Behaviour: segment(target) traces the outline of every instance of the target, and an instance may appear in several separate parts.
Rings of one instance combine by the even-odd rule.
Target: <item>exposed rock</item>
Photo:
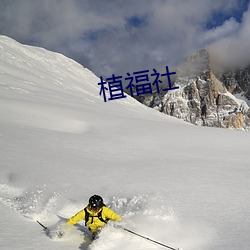
[[[226,72],[220,73],[217,74],[218,79],[223,82],[230,93],[234,94],[241,93],[242,95],[243,96],[249,100],[250,100],[250,66],[247,67],[243,69],[235,69],[227,70]]]
[[[174,85],[179,87],[179,89],[169,91],[162,94],[156,94],[144,97],[141,101],[146,105],[154,108],[169,115],[179,118],[197,125],[228,128],[243,129],[248,129],[250,126],[250,110],[246,102],[238,99],[231,94],[236,93],[243,92],[243,87],[246,88],[250,85],[249,80],[250,82],[250,66],[248,69],[249,71],[240,71],[215,75],[210,66],[209,52],[204,49],[189,58],[177,69],[177,77]],[[250,92],[244,90],[244,96],[247,97]]]

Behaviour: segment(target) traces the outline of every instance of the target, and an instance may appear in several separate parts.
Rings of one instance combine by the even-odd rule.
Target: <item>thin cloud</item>
[[[238,66],[238,67],[242,66],[243,67],[250,64],[250,58],[249,54],[250,48],[250,8],[244,13],[241,23],[238,23],[238,28],[231,33],[221,39],[219,39],[210,45],[210,50],[213,54],[217,62],[226,66],[227,67],[233,67]]]
[[[236,33],[239,29],[240,27],[240,23],[238,23],[233,17],[228,20],[224,21],[224,23],[220,26],[216,26],[218,27],[208,30],[204,31],[204,33],[202,37],[200,39],[200,43],[203,44],[211,44],[216,41],[218,41],[224,38]]]

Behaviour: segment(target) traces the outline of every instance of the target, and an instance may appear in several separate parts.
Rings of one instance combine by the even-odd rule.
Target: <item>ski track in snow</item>
[[[64,217],[68,218],[81,208],[82,210],[82,204],[66,200],[62,193],[51,193],[46,186],[38,187],[27,191],[15,187],[8,183],[0,183],[0,201],[9,208],[16,211],[26,218],[35,222],[38,220],[45,223],[50,230],[50,236],[53,240],[65,242],[65,244],[74,245],[79,244],[79,249],[86,250],[96,250],[101,249],[103,250],[124,248],[124,243],[119,243],[124,241],[128,242],[126,249],[143,249],[145,250],[162,249],[162,247],[156,244],[129,233],[121,229],[114,228],[113,223],[105,227],[100,234],[98,239],[91,243],[89,239],[87,230],[82,221],[75,226],[67,229],[63,239],[56,238],[57,231],[64,226],[65,220],[59,220],[57,214],[61,214]],[[123,218],[122,226],[149,238],[151,237],[155,240],[167,245],[173,246],[177,248],[181,244],[185,245],[187,250],[205,243],[204,240],[200,242],[197,238],[199,226],[195,229],[188,226],[183,222],[179,220],[173,209],[164,205],[164,197],[161,195],[142,195],[128,198],[107,197],[108,201],[107,205],[119,213]],[[165,238],[166,242],[161,241]]]

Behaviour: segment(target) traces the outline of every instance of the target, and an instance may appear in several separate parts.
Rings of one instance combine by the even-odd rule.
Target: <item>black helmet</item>
[[[97,195],[92,195],[94,196],[91,196],[89,200],[89,204],[90,208],[94,210],[98,210],[104,206],[103,200],[101,196]]]

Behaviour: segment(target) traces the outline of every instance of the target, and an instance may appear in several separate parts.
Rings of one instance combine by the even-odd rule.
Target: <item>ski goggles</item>
[[[90,205],[89,207],[91,211],[96,212],[100,210],[102,208],[96,207],[98,206],[95,206],[91,205],[93,206]]]

